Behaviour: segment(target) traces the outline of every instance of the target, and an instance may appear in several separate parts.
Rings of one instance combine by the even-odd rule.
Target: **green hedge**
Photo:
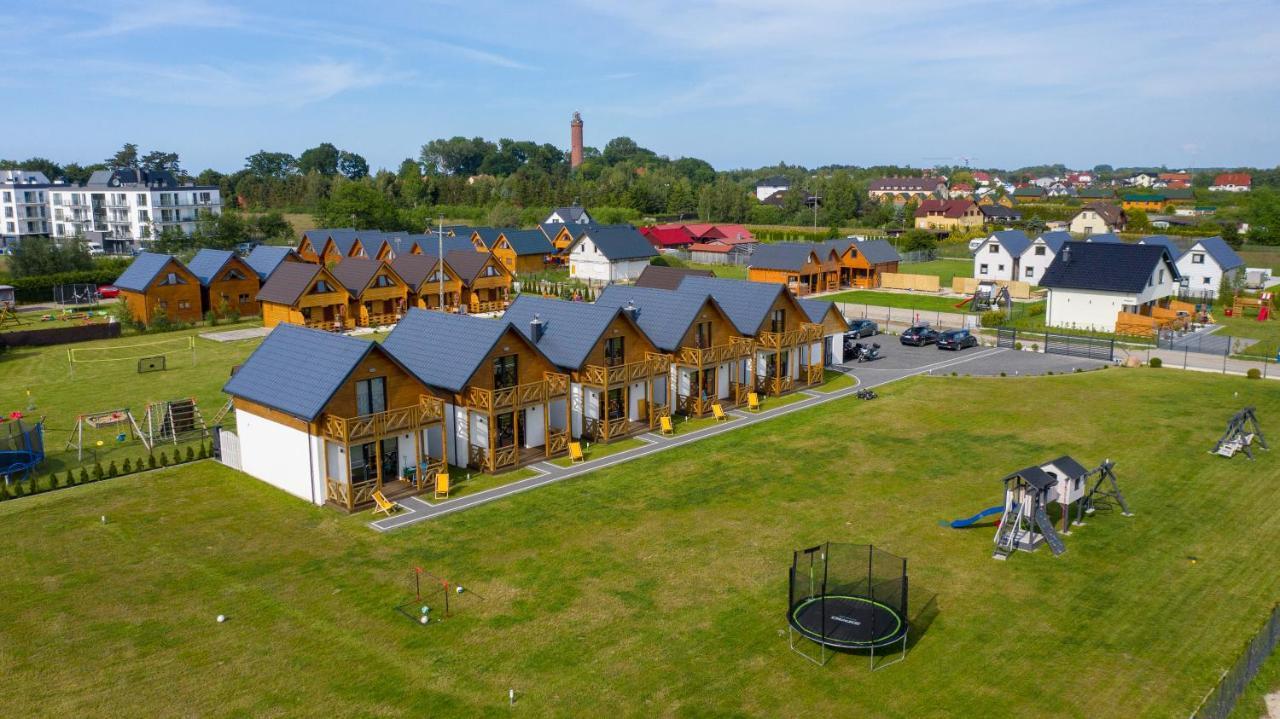
[[[16,299],[20,302],[47,302],[53,300],[53,290],[56,286],[68,284],[111,284],[118,278],[128,264],[128,260],[108,260],[100,263],[92,269],[26,277],[6,279],[3,283],[12,285],[15,289]]]

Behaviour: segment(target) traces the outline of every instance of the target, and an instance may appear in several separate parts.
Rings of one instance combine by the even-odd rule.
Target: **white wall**
[[[321,505],[325,502],[324,480],[320,462],[323,440],[318,437],[308,437],[307,433],[242,410],[236,409],[237,430],[240,440],[242,471],[302,499]]]
[[[1094,235],[1112,232],[1114,228],[1110,227],[1106,221],[1095,211],[1091,209],[1083,209],[1072,218],[1068,226],[1068,232],[1077,235]]]
[[[1038,285],[1045,271],[1056,255],[1051,248],[1041,239],[1037,237],[1022,255],[1019,262],[1019,276],[1014,279]],[[1043,254],[1036,254],[1039,249]]]
[[[629,281],[636,279],[650,262],[649,258],[642,258],[610,262],[587,236],[574,245],[570,253],[569,260],[570,276],[585,280],[604,282]]]
[[[1088,329],[1099,331],[1114,331],[1118,313],[1127,305],[1137,304],[1137,298],[1131,294],[1050,288],[1048,294],[1046,313],[1046,324],[1053,327]]]
[[[831,349],[830,356],[830,360],[832,364],[842,364],[844,361],[844,350],[843,333],[826,335],[830,340],[830,345]]]
[[[1007,280],[1018,279],[1014,276],[1015,268],[1015,260],[999,241],[990,238],[976,250],[974,255],[973,276],[978,279],[998,280]]]
[[[545,445],[545,432],[543,414],[543,406],[539,404],[528,407],[523,411],[523,416],[518,419],[525,424],[525,448],[539,447]]]
[[[1197,243],[1179,258],[1176,263],[1180,273],[1189,279],[1188,290],[1199,293],[1205,291],[1216,298],[1223,274],[1223,270],[1209,253]],[[1200,262],[1196,261],[1199,256]]]
[[[788,186],[782,186],[763,185],[757,186],[756,191],[757,200],[762,201],[766,199],[777,191],[790,189]]]

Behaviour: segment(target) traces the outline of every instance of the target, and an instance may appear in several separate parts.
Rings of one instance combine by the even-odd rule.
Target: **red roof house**
[[[1251,176],[1247,173],[1221,173],[1216,176],[1211,187],[1208,189],[1214,190],[1237,191],[1244,191],[1250,189],[1251,185]]]
[[[640,228],[639,232],[646,237],[656,249],[686,248],[695,242],[695,236],[682,225],[660,225]]]

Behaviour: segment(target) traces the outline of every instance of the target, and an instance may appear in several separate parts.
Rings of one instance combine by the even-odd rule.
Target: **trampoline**
[[[869,651],[875,668],[875,650],[900,644],[904,657],[908,630],[907,611],[908,583],[905,559],[871,546],[828,543],[794,552],[789,578],[790,584],[788,615],[792,649],[819,664],[826,664],[828,650]],[[798,649],[796,635],[817,645],[820,651],[817,659],[801,649],[808,645],[802,641]]]
[[[0,422],[0,475],[6,484],[12,479],[22,480],[27,478],[33,469],[37,468],[43,461],[45,457],[43,441],[43,420],[30,427],[24,424],[19,413],[15,413],[11,417]]]

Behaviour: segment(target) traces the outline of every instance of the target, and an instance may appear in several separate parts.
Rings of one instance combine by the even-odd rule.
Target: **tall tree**
[[[339,172],[338,164],[342,153],[336,146],[328,142],[324,142],[317,146],[306,150],[298,157],[297,166],[298,172],[305,174],[315,171],[323,175],[333,176]]]
[[[260,178],[283,179],[297,172],[298,162],[291,154],[280,152],[270,152],[263,150],[246,158],[246,168],[255,176]]]
[[[354,180],[360,179],[369,175],[369,167],[367,161],[360,155],[356,153],[343,151],[339,157],[337,168],[340,173],[349,179]]]
[[[140,165],[143,169],[155,171],[167,171],[177,175],[182,174],[179,156],[177,152],[166,152],[157,150],[153,150],[141,158]]]
[[[35,236],[26,238],[12,248],[12,255],[8,258],[10,271],[16,277],[25,277],[88,269],[92,268],[92,260],[82,242],[55,243],[49,238]]]
[[[131,169],[139,167],[139,154],[138,145],[133,143],[125,143],[121,149],[111,157],[107,158],[104,162],[108,169],[116,170],[123,169]]]
[[[333,188],[329,198],[320,203],[314,217],[320,227],[341,227],[354,225],[358,229],[376,229],[389,230],[400,229],[399,215],[394,205],[386,195],[366,181],[345,181],[339,180]]]

